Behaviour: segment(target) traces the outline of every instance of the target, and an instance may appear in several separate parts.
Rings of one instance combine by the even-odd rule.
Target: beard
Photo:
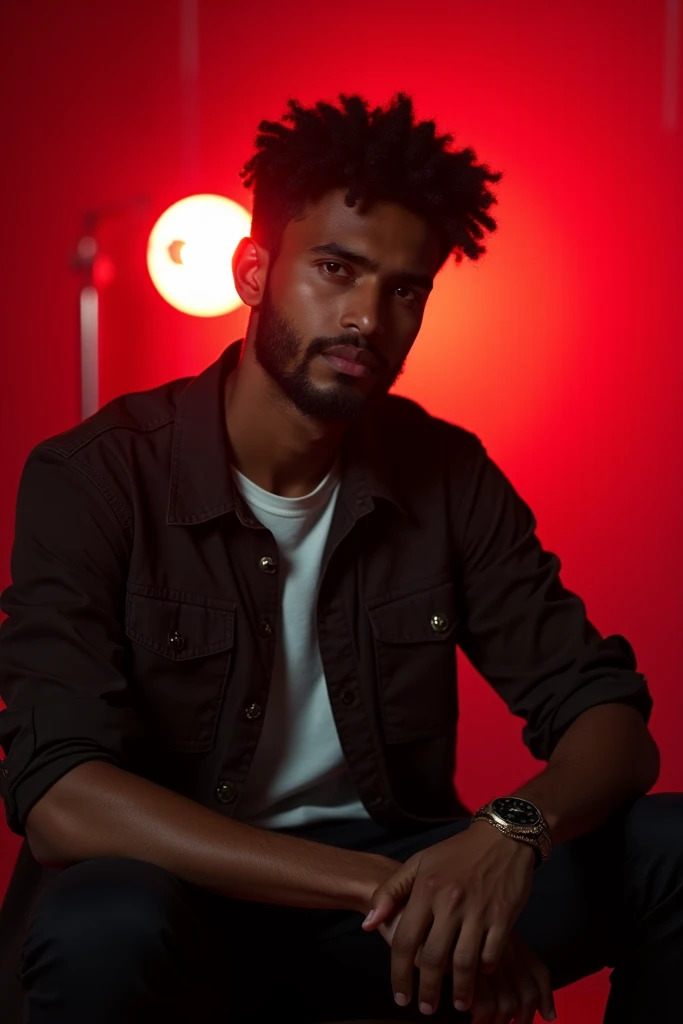
[[[371,349],[379,364],[374,387],[369,391],[361,391],[357,385],[359,379],[337,371],[334,381],[327,385],[317,385],[311,377],[311,363],[316,356],[337,345],[346,344],[357,346],[358,340],[356,336],[317,337],[305,348],[303,338],[285,317],[277,312],[271,302],[267,286],[259,311],[254,346],[255,359],[302,414],[320,420],[343,420],[355,418],[387,393],[404,370],[405,360],[396,368],[391,368],[384,357],[375,348]]]

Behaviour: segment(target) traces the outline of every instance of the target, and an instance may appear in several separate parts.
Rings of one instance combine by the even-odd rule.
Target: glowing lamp
[[[159,218],[150,234],[147,250],[147,265],[152,281],[163,298],[176,308],[191,315],[208,317],[223,315],[237,308],[241,301],[234,287],[231,266],[232,256],[240,239],[250,234],[251,215],[239,204],[217,194],[197,194],[185,198],[170,206]]]

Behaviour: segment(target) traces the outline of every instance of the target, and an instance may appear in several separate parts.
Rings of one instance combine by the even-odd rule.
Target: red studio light
[[[195,194],[176,202],[162,214],[151,231],[147,248],[147,266],[153,283],[164,299],[177,309],[194,316],[210,317],[223,315],[237,308],[241,303],[233,282],[231,259],[239,241],[250,234],[251,216],[241,205],[223,196],[215,194]]]

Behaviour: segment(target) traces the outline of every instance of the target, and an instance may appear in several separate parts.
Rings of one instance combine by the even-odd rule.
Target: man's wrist
[[[360,869],[350,881],[349,902],[352,909],[364,915],[370,910],[372,898],[377,888],[396,872],[401,866],[400,862],[380,854],[365,853],[358,855],[364,859],[360,863]]]
[[[536,851],[532,845],[505,834],[485,819],[479,819],[470,824],[469,828],[484,835],[488,835],[493,844],[498,845],[512,857],[518,857],[522,859],[529,859],[530,865],[534,865],[536,861]]]

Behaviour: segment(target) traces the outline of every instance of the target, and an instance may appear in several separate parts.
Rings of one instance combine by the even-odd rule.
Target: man
[[[282,123],[261,122],[255,154],[241,174],[254,191],[253,227],[232,258],[237,292],[252,311],[246,336],[199,376],[121,397],[75,428],[38,445],[27,461],[19,492],[12,584],[3,595],[0,738],[7,755],[2,774],[8,824],[51,875],[33,901],[21,939],[19,974],[28,1024],[177,1020],[335,1019],[368,1016],[530,1024],[536,1010],[554,1020],[552,989],[608,965],[615,967],[606,1021],[673,1020],[683,945],[681,799],[675,795],[643,796],[658,778],[658,751],[646,727],[652,700],[625,638],[597,634],[580,599],[561,585],[557,557],[541,549],[532,513],[474,436],[388,393],[415,341],[435,277],[448,256],[478,258],[498,175],[414,117],[411,100],[401,93],[386,109],[370,109],[358,95],[306,109],[292,100]],[[456,643],[524,723],[523,740],[546,767],[516,793],[499,793],[472,819],[453,789],[457,710]]]

